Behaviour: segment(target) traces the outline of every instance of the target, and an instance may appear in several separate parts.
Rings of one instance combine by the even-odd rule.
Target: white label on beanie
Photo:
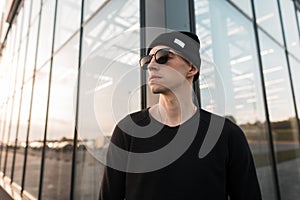
[[[174,39],[174,43],[178,44],[181,48],[184,48],[185,44],[185,43],[180,40],[176,38]]]

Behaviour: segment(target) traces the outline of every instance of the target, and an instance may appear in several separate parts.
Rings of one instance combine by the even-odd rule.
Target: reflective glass
[[[298,21],[298,25],[300,28],[300,13],[299,9],[300,11],[300,7],[297,11]],[[300,31],[300,30],[299,29],[299,31]]]
[[[21,89],[18,89],[14,98],[13,118],[12,122],[12,126],[10,140],[11,146],[14,148],[16,148],[16,152],[17,151],[15,156],[17,156],[20,145],[18,140],[15,139],[17,139],[17,135],[19,132],[19,126],[18,121],[20,109],[21,101]],[[14,174],[13,181],[15,181],[15,176],[23,166],[23,162],[21,163],[14,162],[15,167],[14,168]],[[15,147],[15,140],[17,141],[17,145]],[[12,148],[11,150],[11,155],[14,150]],[[17,184],[21,184],[20,182]]]
[[[8,112],[9,116],[7,116],[5,126],[6,129],[4,134],[6,138],[3,140],[5,143],[6,147],[4,155],[4,163],[3,161],[4,167],[4,172],[10,177],[12,158],[10,142],[11,134],[11,129],[13,117],[14,95],[16,79],[16,73],[17,69],[16,65],[17,61],[17,57],[15,49],[18,43],[15,41],[16,37],[16,33],[17,33],[15,24],[12,27],[11,34],[9,38],[8,49],[9,47],[8,56],[8,62],[6,63],[8,66],[7,74],[5,74],[9,77],[7,80],[6,84],[5,84],[8,89],[5,98],[9,98],[9,103]]]
[[[6,75],[7,77],[5,85],[7,89],[3,91],[7,94],[4,94],[4,99],[8,101],[7,113],[3,130],[3,146],[1,158],[1,164],[3,168],[1,168],[5,175],[8,174],[8,178],[10,175],[11,170],[12,159],[11,152],[11,148],[9,144],[10,138],[12,121],[13,113],[13,107],[14,103],[13,99],[15,86],[16,67],[16,63],[17,59],[15,59],[15,54],[14,50],[16,45],[16,27],[14,24],[11,29],[11,33],[8,35],[7,42],[7,46],[8,50],[6,52],[6,56],[8,57],[5,64],[6,64],[7,69],[4,71],[6,71]],[[5,169],[10,168],[7,170]]]
[[[4,103],[2,105],[1,103],[0,112],[0,140],[1,138],[0,145],[0,171],[1,169],[1,160],[3,145],[3,131],[5,119],[6,107]]]
[[[107,143],[112,133],[113,128],[119,120],[129,113],[140,109],[140,79],[140,68],[138,63],[139,59],[140,45],[139,18],[139,0],[130,0],[128,1],[111,1],[90,20],[84,28],[83,45],[80,86],[79,107],[78,141],[76,163],[75,192],[74,199],[98,199],[99,190],[103,171],[103,165],[104,151],[107,147]],[[112,13],[108,17],[107,13]]]
[[[200,38],[201,46],[202,65],[200,71],[200,79],[201,105],[203,109],[225,116],[240,126],[243,130],[248,140],[254,159],[262,193],[264,200],[271,200],[275,199],[275,193],[271,163],[270,158],[270,153],[266,123],[265,108],[263,102],[262,88],[253,28],[253,24],[243,16],[228,3],[224,1],[211,1],[195,0],[196,7],[201,9],[196,10],[197,33]]]
[[[3,131],[3,146],[1,158],[1,171],[4,172],[6,168],[7,162],[7,147],[9,136],[9,127],[12,111],[11,113],[12,107],[12,98],[10,98],[8,102],[7,109],[7,114],[5,120]]]
[[[278,8],[277,4],[277,0],[263,0],[265,1],[258,0],[254,0],[256,16],[256,21],[260,27],[261,27],[266,31],[280,43],[283,44],[283,40],[280,22]]]
[[[13,130],[16,126],[14,122],[15,118],[14,115],[18,114],[14,111],[15,102],[14,101],[15,96],[12,96],[10,99],[10,118],[7,118],[7,122],[6,127],[7,131],[6,132],[6,139],[4,140],[5,144],[4,162],[4,170],[3,170],[6,176],[10,178],[11,174],[12,161],[13,155],[13,141],[12,137],[16,134],[12,133],[12,126],[14,126]]]
[[[294,9],[294,5],[293,1],[280,0],[281,10],[281,12],[283,20],[284,31],[286,40],[287,49],[296,56],[299,56],[300,54],[299,32],[297,26],[296,18],[296,14]]]
[[[23,77],[25,72],[24,72],[25,67],[24,60],[25,62],[26,48],[26,41],[23,41],[20,45],[20,49],[18,63],[17,77],[16,82],[16,89],[22,88],[21,87],[23,83]]]
[[[17,19],[18,21],[18,26],[20,30],[20,32],[17,37],[18,37],[16,41],[18,42],[18,54],[17,61],[16,84],[15,88],[16,90],[20,89],[23,82],[24,67],[24,62],[26,46],[25,47],[26,42],[21,38],[22,36],[23,31],[25,30],[24,23],[24,9],[21,9]]]
[[[286,59],[284,53],[284,49],[281,48],[263,33],[260,30],[259,35],[259,39],[261,46],[261,53],[263,65],[263,69],[265,80],[267,99],[274,142],[275,146],[275,150],[279,180],[281,198],[290,200],[299,198],[300,184],[300,174],[299,170],[300,166],[299,151],[299,133],[296,128],[295,113],[293,105],[289,78],[287,68]]]
[[[31,0],[32,7],[31,10],[32,14],[31,12],[31,20],[30,24],[32,24],[36,19],[37,17],[38,19],[41,5],[41,0]]]
[[[19,51],[21,42],[21,36],[23,28],[23,8],[19,13],[16,20],[17,27],[17,31],[16,40],[15,38],[17,45],[15,48],[15,52]]]
[[[9,91],[9,87],[8,83],[10,82],[10,78],[9,74],[11,69],[10,65],[11,61],[10,59],[11,59],[8,54],[9,53],[8,49],[4,48],[2,52],[2,56],[1,62],[0,73],[4,75],[0,75],[0,92],[1,90],[0,97],[0,103],[5,104],[6,104],[7,98]],[[8,43],[7,46],[9,46]]]
[[[25,40],[27,40],[27,38],[29,27],[29,20],[30,16],[31,12],[30,14],[31,4],[31,0],[26,0],[28,1],[24,1],[23,10],[24,13],[23,26],[24,27],[22,31],[22,41]]]
[[[45,154],[45,162],[42,195],[42,199],[70,199],[71,174],[73,143],[75,124],[75,112],[76,98],[77,79],[79,38],[79,34],[77,34],[56,54],[53,60],[51,84],[50,89],[49,112],[47,126],[47,146]]]
[[[11,33],[10,31],[11,37],[11,41],[10,41],[11,43],[9,49],[10,47],[10,56],[11,62],[9,63],[10,67],[14,66],[12,64],[14,61],[13,57],[14,58],[17,51],[17,47],[19,43],[16,41],[17,35],[17,28],[16,24],[13,24],[11,28]],[[14,76],[13,72],[11,75]]]
[[[86,20],[92,15],[102,6],[103,6],[104,2],[108,2],[110,0],[86,0],[84,3],[84,21]],[[126,3],[125,1],[121,3]],[[120,3],[122,2],[117,2]]]
[[[229,0],[235,4],[244,12],[250,17],[252,18],[251,0]]]
[[[8,162],[11,162],[7,164],[6,172],[6,176],[9,177],[13,174],[11,172],[12,168],[13,156],[15,145],[16,137],[18,122],[19,113],[20,105],[21,90],[18,90],[15,94],[13,98],[13,104],[12,120],[10,126],[9,132],[9,136],[8,147],[9,145],[8,152]]]
[[[289,60],[291,69],[291,73],[293,84],[295,95],[296,102],[297,106],[298,117],[300,117],[299,115],[300,113],[300,59],[296,59],[296,58],[289,55]]]
[[[61,0],[57,1],[58,5],[57,6],[56,27],[55,32],[55,51],[72,36],[75,32],[75,31],[79,30],[80,26],[81,8],[81,1]]]
[[[19,45],[19,43],[15,41],[13,44],[12,49],[12,56],[10,57],[11,61],[9,62],[10,74],[9,92],[8,94],[9,96],[13,96],[14,95],[16,82],[18,66],[17,65],[18,61],[18,57],[19,53],[16,49]],[[16,29],[13,29],[12,35],[13,34],[13,40],[17,39],[16,38]],[[14,26],[13,28],[15,28]]]
[[[3,160],[5,153],[6,143],[4,141],[5,136],[5,132],[6,126],[5,127],[6,122],[7,108],[7,104],[3,104],[4,108],[4,111],[2,115],[1,128],[1,140],[0,145],[1,143],[0,150],[0,170],[2,171],[4,163],[4,158]]]
[[[26,58],[25,73],[25,81],[29,79],[33,76],[33,72],[35,63],[37,41],[38,27],[38,19],[36,19],[30,28],[29,33],[28,46]]]
[[[48,94],[49,74],[50,65],[49,63],[36,72],[33,94],[32,107],[29,129],[28,142],[27,164],[26,168],[25,177],[25,184],[24,189],[28,192],[33,196],[37,198],[40,181],[41,159],[44,136],[45,125],[46,113]],[[24,153],[24,148],[26,144],[26,135],[19,135],[20,149],[18,149],[19,155],[18,159],[23,161]],[[22,173],[20,168],[20,172],[18,177],[21,182]]]
[[[0,109],[0,138],[2,138],[2,133],[3,125],[5,114],[5,109],[6,107],[4,103],[2,104],[1,102]],[[1,139],[0,144],[1,145],[3,141]]]
[[[54,16],[55,6],[55,2],[57,1],[50,0],[43,3],[41,20],[40,29],[40,33],[38,46],[37,61],[37,69],[39,69],[46,61],[50,59],[51,55],[53,36]]]
[[[19,185],[21,185],[22,175],[23,171],[24,155],[24,150],[27,133],[29,117],[32,86],[32,79],[29,80],[29,81],[25,83],[23,87],[23,91],[21,91],[21,102],[20,106],[21,106],[19,123],[18,126],[18,147],[15,160],[14,181]]]

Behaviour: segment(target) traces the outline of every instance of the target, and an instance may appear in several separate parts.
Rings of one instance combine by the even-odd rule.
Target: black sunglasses
[[[167,62],[170,58],[170,54],[177,55],[181,57],[183,57],[175,53],[170,51],[170,48],[163,48],[165,49],[160,49],[153,54],[151,55],[146,55],[142,57],[139,61],[140,66],[144,69],[146,69],[148,68],[148,64],[150,63],[153,56],[154,56],[155,60],[158,64],[163,64],[167,63]],[[184,57],[183,59],[185,60]]]

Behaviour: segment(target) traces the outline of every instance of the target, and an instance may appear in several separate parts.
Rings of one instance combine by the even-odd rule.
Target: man
[[[151,107],[129,115],[122,120],[116,127],[113,134],[107,156],[107,163],[102,182],[99,199],[104,200],[172,200],[193,199],[216,200],[258,200],[262,198],[251,153],[245,137],[240,128],[228,120],[205,111],[199,108],[195,104],[192,86],[193,82],[198,79],[201,60],[199,53],[200,43],[198,38],[195,34],[188,32],[171,32],[162,34],[155,38],[150,45],[146,56],[140,59],[140,64],[143,69],[147,69],[149,74],[148,83],[152,93],[159,94],[159,100],[157,104]],[[200,153],[206,147],[206,153]]]

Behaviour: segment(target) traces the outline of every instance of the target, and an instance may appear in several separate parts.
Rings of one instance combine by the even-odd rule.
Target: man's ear
[[[196,73],[197,75],[198,70],[199,72],[198,68],[191,64],[190,67],[190,68],[187,74],[187,77],[193,77]]]

